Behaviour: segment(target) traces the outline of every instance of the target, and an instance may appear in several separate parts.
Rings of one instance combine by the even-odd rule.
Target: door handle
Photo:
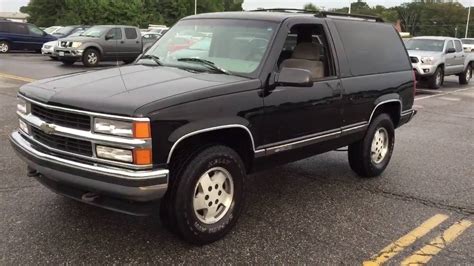
[[[139,42],[140,41],[136,41],[137,45]]]
[[[125,43],[123,42],[125,41],[120,41],[121,44]]]

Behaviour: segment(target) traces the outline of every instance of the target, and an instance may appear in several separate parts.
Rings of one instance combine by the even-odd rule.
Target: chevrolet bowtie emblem
[[[56,130],[55,131],[55,126],[47,123],[42,123],[44,124],[41,124],[40,128],[44,133],[49,134],[49,135],[54,133]]]

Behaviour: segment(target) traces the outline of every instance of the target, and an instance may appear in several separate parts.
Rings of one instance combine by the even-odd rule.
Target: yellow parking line
[[[14,75],[3,73],[0,72],[0,78],[12,79],[15,80],[27,82],[32,82],[36,80],[34,79],[29,78],[25,77],[22,77]]]
[[[449,217],[447,215],[437,214],[424,222],[419,226],[407,234],[387,246],[369,260],[363,262],[363,266],[376,265],[380,265],[387,261],[399,253],[412,244],[418,239],[422,237],[439,225]]]
[[[472,222],[468,220],[461,220],[460,222],[456,223],[450,227],[441,234],[435,238],[429,243],[414,253],[409,257],[402,261],[401,265],[418,265],[425,264],[449,244],[455,240],[458,237],[467,229],[472,225]]]

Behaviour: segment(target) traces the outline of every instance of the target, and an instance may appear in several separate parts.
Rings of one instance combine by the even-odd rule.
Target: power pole
[[[197,0],[193,1],[195,2],[194,8],[195,16],[197,13]]]
[[[348,14],[351,14],[351,1],[353,0],[349,0],[349,5]]]
[[[466,25],[465,38],[468,38],[468,34],[469,22],[470,18],[471,6],[471,1],[469,1],[469,4],[468,13]]]

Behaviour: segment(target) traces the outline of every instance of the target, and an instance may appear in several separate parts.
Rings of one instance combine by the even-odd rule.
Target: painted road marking
[[[436,94],[422,97],[415,98],[415,101],[420,100],[428,99],[429,98],[442,96],[451,94],[463,91],[470,90],[473,88],[463,88],[465,89],[460,89],[449,92],[441,93]]]
[[[471,226],[472,222],[468,220],[461,220],[450,227],[441,234],[432,240],[426,245],[414,253],[409,257],[402,261],[401,265],[418,265],[425,264],[441,251],[443,249],[452,242]]]
[[[5,73],[1,73],[0,71],[0,78],[3,78],[16,80],[26,82],[32,82],[36,80],[34,79],[29,78],[25,77],[22,77]]]
[[[448,219],[448,215],[437,214],[429,219],[413,230],[407,234],[387,246],[369,260],[363,262],[363,266],[376,265],[380,265],[387,261],[402,251],[407,247],[413,244],[417,240],[424,236],[447,219]]]

